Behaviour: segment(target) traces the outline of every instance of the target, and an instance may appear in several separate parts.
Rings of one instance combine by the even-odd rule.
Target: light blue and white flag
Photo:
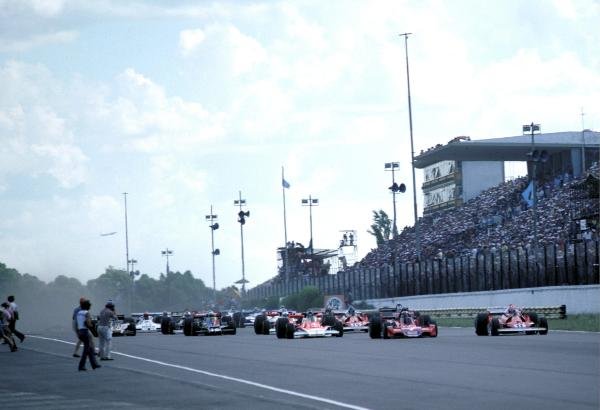
[[[527,187],[522,193],[522,197],[529,207],[533,206],[533,181],[531,181]]]

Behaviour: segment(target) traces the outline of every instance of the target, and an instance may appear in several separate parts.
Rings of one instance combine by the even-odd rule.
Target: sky
[[[284,244],[282,166],[291,188],[285,190],[288,240],[309,244],[309,209],[301,205],[302,198],[319,198],[319,206],[312,208],[314,247],[336,249],[344,230],[355,230],[359,258],[377,245],[368,231],[374,209],[392,214],[391,174],[384,171],[384,162],[400,161],[396,181],[405,182],[408,193],[397,195],[398,228],[413,224],[411,160],[404,37],[398,35],[407,32],[415,153],[460,135],[480,139],[520,135],[522,124],[539,123],[544,133],[600,128],[600,2],[591,0],[421,1],[138,1],[0,0],[0,262],[49,282],[61,274],[85,281],[101,275],[108,266],[126,269],[124,191],[127,195],[129,257],[138,261],[134,268],[155,278],[167,269],[161,251],[171,249],[170,270],[189,271],[212,287],[211,231],[205,219],[212,207],[221,228],[215,231],[217,289],[229,286],[242,277],[240,226],[234,201],[241,193],[250,214],[243,229],[246,279],[250,288],[277,274],[276,248]],[[507,175],[518,175],[524,167],[507,168]],[[417,188],[423,183],[422,171],[417,170]],[[422,196],[418,188],[418,205],[422,210]]]

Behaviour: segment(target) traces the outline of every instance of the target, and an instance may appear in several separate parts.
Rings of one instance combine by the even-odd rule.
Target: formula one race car
[[[426,336],[437,337],[438,333],[438,328],[436,322],[432,320],[428,315],[421,315],[416,311],[412,311],[399,304],[394,308],[390,308],[386,307],[379,309],[379,315],[374,315],[371,319],[369,327],[369,334],[371,338],[376,339],[383,337],[385,339],[400,337],[414,338]]]
[[[112,321],[111,322],[112,336],[135,336],[137,332],[135,321],[131,318],[125,318],[124,315],[117,315],[117,319]]]
[[[342,321],[337,320],[333,326],[323,324],[321,315],[308,311],[306,315],[294,313],[289,313],[284,311],[281,316],[276,319],[275,327],[270,333],[275,333],[278,339],[286,338],[289,339],[311,337],[326,337],[331,336],[342,337],[344,332]]]
[[[322,324],[334,326],[337,319],[342,322],[344,332],[357,332],[359,331],[368,332],[370,320],[368,315],[354,309],[353,306],[349,306],[349,308],[344,311],[326,310],[323,316]]]
[[[135,325],[135,320],[132,318],[127,318],[123,315],[117,315],[117,319],[111,320],[110,323],[110,327],[112,332],[112,336],[135,336],[137,332]],[[93,331],[91,328],[92,334],[97,337],[94,332],[97,334],[98,319],[97,315],[92,318],[92,325]]]
[[[236,335],[236,329],[232,317],[223,315],[219,312],[207,311],[209,312],[186,312],[183,321],[183,333],[187,336],[195,336],[199,334],[206,335]]]
[[[478,336],[486,336],[488,335],[497,336],[501,334],[525,334],[530,335],[534,334],[545,335],[548,333],[548,323],[546,317],[539,317],[535,312],[525,312],[511,304],[506,308],[489,308],[487,312],[479,313],[475,320],[475,331]]]
[[[138,317],[135,327],[138,332],[148,333],[157,332],[161,330],[161,323],[160,325],[161,313],[151,313],[145,312]],[[131,315],[134,316],[134,314]]]

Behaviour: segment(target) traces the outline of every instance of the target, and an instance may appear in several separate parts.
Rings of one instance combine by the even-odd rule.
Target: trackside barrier
[[[325,295],[344,295],[346,301],[383,299],[415,296],[481,292],[530,288],[589,285],[600,285],[600,240],[587,240],[576,242],[549,244],[531,249],[519,247],[511,249],[479,249],[468,255],[458,255],[454,257],[433,258],[416,262],[395,260],[391,257],[389,263],[378,267],[358,265],[335,274],[294,276],[287,277],[284,272],[268,281],[247,291],[245,299],[259,306],[270,298],[280,298],[298,293],[305,287],[315,287]]]
[[[490,307],[484,307],[480,308],[461,308],[441,309],[419,310],[420,313],[429,315],[433,317],[444,318],[474,318],[478,314],[487,311]],[[561,305],[559,306],[549,306],[527,307],[520,308],[525,312],[534,312],[547,318],[564,319],[567,317],[566,310],[566,305]]]
[[[421,315],[428,315],[435,318],[475,318],[480,313],[486,312],[490,307],[471,308],[456,308],[434,309],[417,309]],[[547,318],[560,319],[566,319],[567,315],[566,310],[566,305],[562,305],[558,306],[549,306],[527,307],[519,307],[524,312],[534,312]],[[371,309],[367,310],[360,310],[364,313],[370,315],[376,314],[380,311],[376,309]]]

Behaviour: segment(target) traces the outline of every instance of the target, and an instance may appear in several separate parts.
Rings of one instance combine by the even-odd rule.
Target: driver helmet
[[[516,308],[514,304],[511,304],[508,306],[507,313],[511,315],[515,315],[516,313]]]
[[[348,309],[348,314],[352,316],[355,314],[355,308],[354,310],[353,306],[350,306]]]

